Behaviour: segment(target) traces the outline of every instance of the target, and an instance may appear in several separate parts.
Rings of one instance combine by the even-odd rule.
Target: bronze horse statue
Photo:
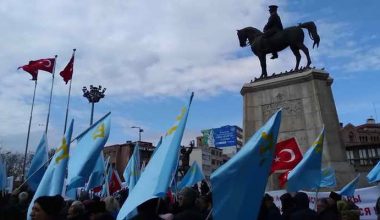
[[[259,58],[262,70],[260,78],[267,77],[266,60],[266,54],[283,50],[289,46],[296,58],[296,65],[295,70],[298,70],[301,57],[299,50],[303,51],[307,58],[307,67],[310,67],[311,61],[308,48],[304,44],[304,34],[302,28],[307,29],[310,37],[314,42],[313,46],[319,46],[320,38],[317,32],[316,25],[312,22],[307,22],[305,23],[301,23],[297,26],[289,27],[283,30],[278,32],[269,38],[264,38],[263,32],[255,28],[251,27],[247,27],[237,31],[237,33],[241,47],[247,46],[247,39],[248,41],[253,53]]]

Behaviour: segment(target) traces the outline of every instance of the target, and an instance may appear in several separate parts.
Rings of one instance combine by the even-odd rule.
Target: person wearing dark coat
[[[266,38],[268,38],[272,36],[276,33],[284,29],[280,18],[278,14],[277,13],[277,9],[279,7],[275,5],[271,5],[270,4],[269,9],[270,16],[267,23],[264,27],[264,33],[263,37]],[[278,56],[277,52],[273,52],[272,55],[271,59],[275,59],[279,57]]]
[[[292,214],[295,210],[295,206],[293,198],[290,193],[286,193],[280,196],[281,205],[282,217],[283,220],[290,220],[291,213]]]
[[[174,216],[173,220],[203,220],[202,215],[198,207],[196,207],[197,194],[192,188],[186,187],[179,193],[179,204],[180,212],[174,215]]]
[[[293,220],[318,220],[317,213],[313,210],[309,208],[309,199],[306,193],[302,192],[298,192],[294,197],[295,206],[295,210],[291,215],[290,219]]]
[[[279,209],[278,209],[274,203],[274,201],[273,197],[268,194],[265,194],[263,200],[262,198],[261,208],[259,213],[258,220],[282,220],[281,214]]]
[[[55,220],[64,219],[61,212],[65,205],[63,197],[59,195],[55,195],[57,196],[42,196],[37,198],[34,202],[30,216],[32,220]]]
[[[330,198],[321,198],[323,199],[319,199],[317,203],[317,209],[318,219],[321,220],[340,220],[341,218],[341,217],[336,207],[336,201]],[[334,205],[335,203],[335,207]]]

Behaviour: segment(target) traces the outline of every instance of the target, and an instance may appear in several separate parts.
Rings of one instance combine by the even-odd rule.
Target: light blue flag
[[[324,127],[321,132],[313,143],[311,147],[305,154],[302,160],[298,163],[294,169],[290,171],[288,175],[287,188],[287,192],[296,192],[302,189],[314,189],[319,187],[321,180],[321,167],[323,147],[324,133]]]
[[[91,126],[78,137],[77,136],[78,141],[77,145],[73,147],[70,152],[70,158],[68,164],[67,191],[66,195],[71,198],[75,200],[75,195],[73,192],[79,187],[83,187],[94,169],[95,165],[104,146],[109,136],[110,128],[110,113],[107,114]]]
[[[192,165],[183,178],[179,184],[178,183],[177,189],[180,190],[188,186],[191,186],[195,184],[204,179],[205,179],[205,177],[201,169],[196,161],[194,161]]]
[[[140,148],[138,144],[136,144],[133,152],[123,173],[123,176],[127,185],[130,191],[131,190],[132,190],[140,177],[141,172],[140,161]]]
[[[321,181],[319,186],[320,188],[325,187],[335,187],[337,185],[336,182],[335,170],[331,167],[326,167],[328,168],[324,168],[321,172]]]
[[[152,154],[152,158],[153,156],[160,146],[162,142],[162,136],[161,136],[159,141],[156,146]]]
[[[42,196],[48,196],[61,195],[63,191],[64,182],[68,160],[69,160],[70,143],[72,133],[74,120],[72,120],[66,134],[62,139],[60,147],[57,148],[55,153],[51,160],[47,169],[37,189],[29,206],[28,211],[27,218],[30,219],[30,214],[33,206],[36,199]]]
[[[147,165],[144,172],[141,175],[139,180],[131,192],[121,208],[117,217],[118,220],[126,219],[132,217],[130,214],[134,210],[141,204],[150,199],[157,198],[165,196],[175,174],[178,164],[177,162],[182,138],[185,128],[190,106],[193,98],[193,92],[188,105],[189,106],[183,108],[180,115],[176,119],[176,123],[167,131],[166,135],[163,139],[161,145],[156,152]]]
[[[5,191],[5,190],[7,187],[7,180],[6,163],[4,159],[3,159],[1,155],[0,156],[0,191]]]
[[[369,183],[373,183],[379,181],[380,181],[380,160],[375,167],[368,173],[367,178]]]
[[[359,181],[360,174],[358,174],[352,181],[342,188],[339,192],[340,195],[347,196],[353,196],[356,189],[357,185]]]
[[[101,152],[99,157],[98,158],[94,168],[89,178],[86,188],[87,191],[96,187],[101,186],[102,186],[104,179],[105,168],[105,164],[104,159],[103,152]]]
[[[223,165],[211,174],[212,195],[213,203],[213,219],[218,220],[245,219],[257,219],[261,203],[261,198],[263,197],[273,159],[275,147],[279,130],[281,118],[281,110],[279,110],[254,134],[239,152]]]
[[[44,133],[36,150],[36,152],[31,162],[31,165],[27,174],[27,182],[29,187],[34,191],[36,191],[39,184],[47,168],[48,164],[48,147],[46,133]]]

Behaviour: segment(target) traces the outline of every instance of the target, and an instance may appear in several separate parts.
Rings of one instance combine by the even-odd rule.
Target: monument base
[[[306,152],[318,135],[323,127],[325,128],[325,134],[323,152],[323,163],[322,167],[332,166],[336,171],[338,188],[352,180],[355,175],[353,169],[346,160],[345,150],[341,140],[339,131],[340,127],[332,92],[331,87],[333,80],[328,73],[322,70],[312,69],[307,69],[300,72],[292,73],[277,77],[268,78],[245,84],[241,91],[244,100],[243,107],[243,134],[244,142],[248,140],[265,122],[272,114],[280,108],[282,108],[282,118],[278,140],[281,141],[292,137],[296,137],[302,153]],[[275,184],[269,184],[269,190],[278,189],[275,185],[278,181],[273,179],[267,182]]]

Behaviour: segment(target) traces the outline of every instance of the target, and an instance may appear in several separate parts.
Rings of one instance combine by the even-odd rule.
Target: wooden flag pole
[[[21,182],[25,181],[24,180],[25,175],[25,171],[27,156],[28,148],[30,133],[32,118],[33,111],[35,98],[37,82],[37,78],[35,81],[34,91],[33,95],[31,111],[30,116],[28,130],[26,144],[24,158],[23,167],[22,180]]]
[[[64,133],[65,135],[67,125],[67,121],[68,117],[69,106],[71,94],[72,78],[73,77],[72,75],[70,82],[68,96],[67,105],[65,119],[64,129]],[[75,54],[76,49],[73,49],[73,55],[72,55],[74,58]]]
[[[57,55],[55,55],[54,66],[53,68],[52,79],[51,87],[50,96],[48,110],[46,125],[45,132],[47,136],[47,134],[48,129],[50,114],[51,104],[53,91],[54,81],[55,76],[54,78],[54,76],[56,67]]]

